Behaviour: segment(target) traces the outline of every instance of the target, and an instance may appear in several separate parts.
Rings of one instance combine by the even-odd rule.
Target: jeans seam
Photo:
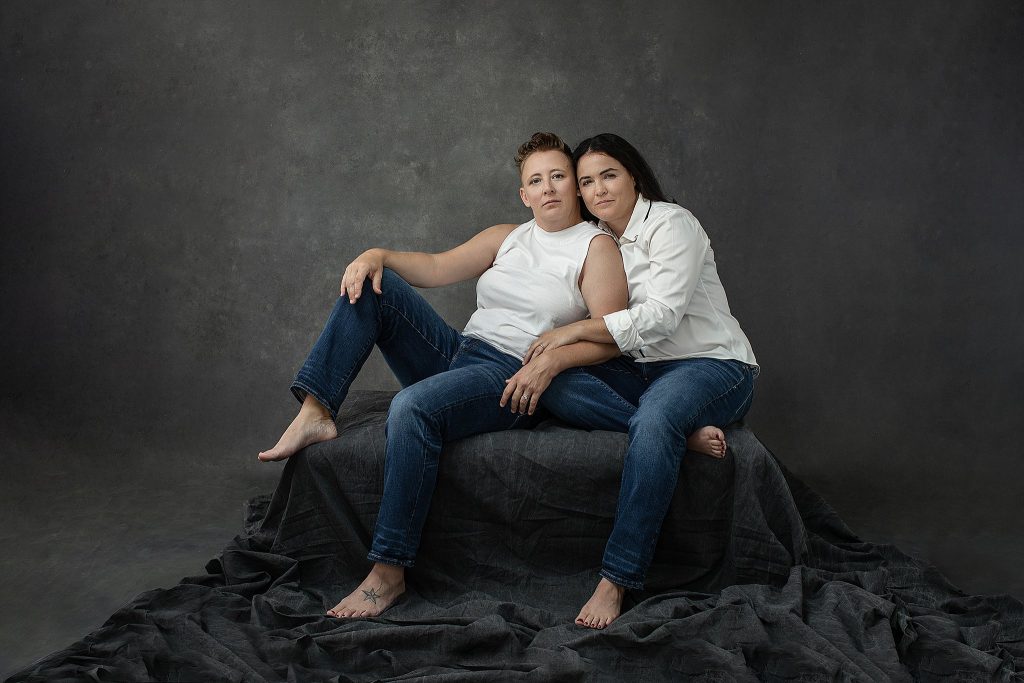
[[[420,495],[421,497],[425,467],[421,467],[420,474],[420,479],[416,488],[417,493],[410,510],[410,515],[406,522],[406,532],[410,529],[419,505]],[[457,403],[451,404],[428,414],[431,421],[441,413],[447,410],[451,410],[470,402],[487,396],[489,394],[485,393],[465,398]],[[513,427],[519,422],[520,416],[517,415],[509,429]],[[442,441],[442,450],[444,443],[443,438]],[[408,536],[407,533],[402,535]]]
[[[341,378],[339,385],[339,392],[332,397],[332,404],[337,402],[338,396],[343,390],[347,393],[346,385],[351,377],[361,369],[361,363],[358,367],[352,367],[345,376]],[[377,341],[369,337],[368,344],[364,345],[360,351],[360,355],[364,355],[368,356],[373,347]],[[378,329],[380,328],[381,322],[381,313],[379,307],[376,312],[378,320]],[[331,413],[336,412],[332,410]]]
[[[449,369],[454,365],[456,360],[461,356],[466,349],[470,348],[474,340],[473,338],[463,336],[454,354],[449,361]]]
[[[743,377],[727,390],[720,394],[710,399],[695,412],[694,417],[699,415],[710,405],[726,397],[738,388],[747,378]],[[729,421],[734,421],[735,418]]]
[[[446,353],[433,344],[431,340],[426,337],[421,330],[405,312],[405,311],[390,303],[380,300],[380,308],[387,307],[394,311],[400,317],[421,337],[425,343],[436,351],[450,364],[454,357],[450,358]],[[378,310],[378,315],[380,318],[380,313]]]
[[[740,412],[747,403],[752,399],[753,389],[753,382],[751,382],[751,386],[749,392],[748,390],[747,395],[734,412],[729,422],[731,423],[736,421],[741,418]]]
[[[588,373],[590,377],[596,381],[610,393],[614,399],[627,408],[635,411],[637,407],[626,400],[612,387],[599,377],[592,373]],[[617,371],[626,374],[632,374],[625,371]]]

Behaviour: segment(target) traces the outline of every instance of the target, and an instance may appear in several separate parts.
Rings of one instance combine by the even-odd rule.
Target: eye
[[[582,187],[591,184],[592,180],[588,178],[580,181],[580,186]]]
[[[538,178],[531,178],[529,182],[530,182],[531,185],[534,185],[540,182],[540,179]]]
[[[604,179],[613,179],[617,176],[616,175],[615,173],[610,172],[603,175]]]

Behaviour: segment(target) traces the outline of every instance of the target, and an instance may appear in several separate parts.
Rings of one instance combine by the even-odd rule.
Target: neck
[[[580,211],[576,211],[563,222],[551,223],[547,223],[541,219],[535,216],[536,224],[543,230],[547,232],[556,232],[561,231],[576,225],[583,221]]]

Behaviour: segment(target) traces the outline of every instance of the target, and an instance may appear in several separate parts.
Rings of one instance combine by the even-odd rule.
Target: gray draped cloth
[[[595,586],[604,544],[611,530],[626,439],[625,434],[579,431],[547,422],[536,429],[479,435],[446,446],[416,568],[407,573],[408,594],[378,619],[328,619],[323,613],[360,582],[371,566],[366,558],[381,494],[388,392],[353,392],[339,418],[340,438],[308,448],[288,461],[276,492],[249,502],[245,529],[201,575],[187,578],[174,588],[143,593],[86,638],[18,673],[8,680],[325,681],[425,680],[430,681],[534,680],[538,681],[817,680],[839,681],[1024,680],[1024,607],[1010,596],[966,596],[934,569],[891,546],[861,542],[818,495],[799,481],[746,429],[730,430],[724,460],[688,454],[644,592],[628,594],[623,615],[603,632],[576,626],[572,620]]]

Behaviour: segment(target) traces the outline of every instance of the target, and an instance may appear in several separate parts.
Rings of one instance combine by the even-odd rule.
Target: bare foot
[[[606,627],[620,615],[622,602],[625,592],[625,588],[617,585],[602,577],[592,596],[583,607],[575,620],[575,624],[601,630]]]
[[[717,458],[723,458],[726,452],[726,444],[724,432],[719,428],[712,426],[705,426],[691,434],[687,439],[687,449]]]
[[[378,616],[394,603],[394,601],[405,592],[404,571],[403,567],[380,563],[376,563],[368,576],[355,590],[327,612],[328,616],[343,618]]]
[[[273,448],[258,454],[258,459],[262,461],[274,461],[286,459],[308,445],[332,439],[337,437],[337,428],[328,410],[311,395],[307,395],[299,412]]]

